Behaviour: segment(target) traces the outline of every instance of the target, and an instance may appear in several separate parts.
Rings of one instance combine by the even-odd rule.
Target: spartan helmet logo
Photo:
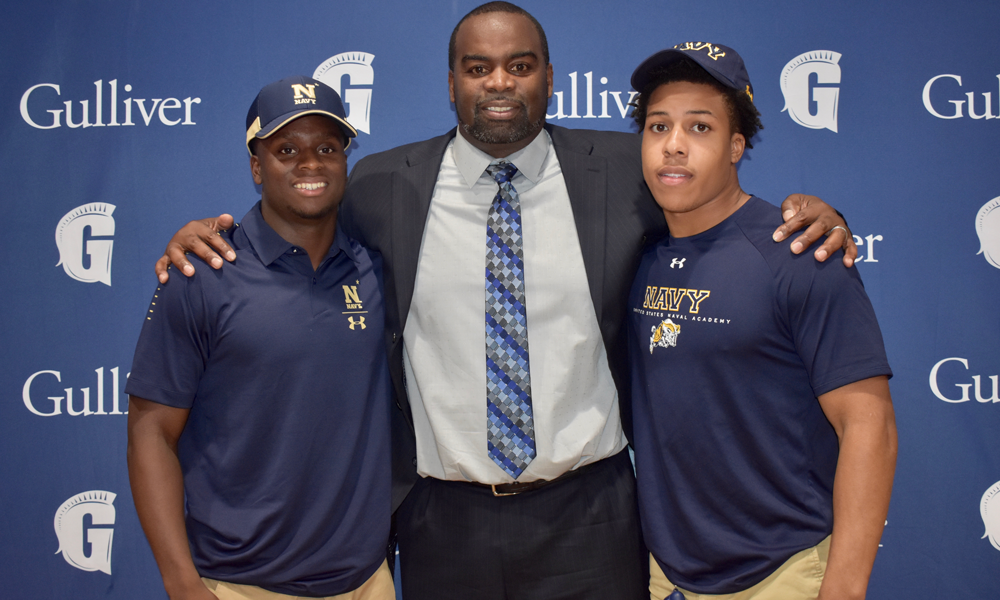
[[[111,267],[115,221],[112,215],[116,207],[107,203],[92,203],[77,207],[63,216],[58,225],[55,234],[55,239],[60,255],[60,259],[56,266],[62,266],[67,275],[76,280],[88,283],[100,282],[111,287]]]
[[[980,510],[985,529],[985,532],[982,538],[989,537],[990,542],[996,550],[1000,550],[1000,480],[988,489],[984,493],[981,499]]]
[[[669,319],[665,319],[658,325],[651,328],[650,349],[650,354],[653,353],[654,348],[659,347],[665,348],[676,347],[677,339],[680,332],[680,325],[674,323]]]
[[[375,55],[363,52],[345,52],[329,58],[315,69],[313,77],[334,89],[342,98],[346,109],[348,122],[358,130],[370,134],[370,115],[372,96],[372,85],[374,81],[374,70],[371,65]],[[347,81],[343,81],[346,75]]]
[[[85,571],[100,571],[110,575],[113,532],[116,514],[113,504],[117,494],[105,491],[95,490],[78,494],[65,501],[56,512],[54,519],[54,529],[60,544],[56,554],[61,553],[68,564]]]
[[[780,86],[786,103],[781,112],[787,111],[794,122],[804,127],[815,129],[828,129],[837,133],[837,117],[840,88],[830,84],[841,84],[841,69],[839,65],[840,53],[827,50],[818,50],[804,53],[794,58],[786,64],[781,74]],[[811,85],[810,78],[815,74],[817,86]],[[811,109],[815,104],[815,112]]]
[[[985,258],[993,267],[1000,268],[1000,197],[996,197],[984,204],[977,214],[975,222],[977,232],[980,242],[980,251],[976,254],[984,254]]]

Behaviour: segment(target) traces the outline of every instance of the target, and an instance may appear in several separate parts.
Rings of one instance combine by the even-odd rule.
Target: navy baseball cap
[[[294,119],[311,114],[317,114],[327,116],[335,120],[347,139],[346,149],[358,132],[347,122],[345,111],[339,94],[329,86],[313,78],[304,76],[292,76],[267,85],[261,89],[250,108],[246,120],[247,131],[246,138],[248,150],[252,139],[265,139]]]
[[[631,77],[631,83],[634,89],[640,92],[652,81],[654,72],[681,60],[685,57],[692,60],[707,71],[715,79],[728,88],[743,92],[753,101],[753,89],[743,60],[735,50],[726,46],[703,42],[686,42],[658,52],[647,58],[636,68]]]

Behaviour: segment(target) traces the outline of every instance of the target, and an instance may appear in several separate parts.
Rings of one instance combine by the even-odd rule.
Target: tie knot
[[[504,162],[496,162],[491,164],[486,168],[486,172],[499,184],[501,184],[509,182],[517,172],[517,168],[512,163]]]

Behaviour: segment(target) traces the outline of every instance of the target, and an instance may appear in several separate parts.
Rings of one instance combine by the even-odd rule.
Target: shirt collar
[[[280,257],[291,250],[295,246],[280,236],[264,219],[261,212],[261,201],[258,201],[243,218],[239,225],[259,258],[265,266],[269,266]],[[359,263],[359,259],[352,248],[350,238],[342,232],[338,220],[334,240],[325,258],[332,258],[342,251],[355,263]]]
[[[544,161],[552,146],[548,132],[543,129],[528,146],[502,159],[515,165],[520,173],[535,185],[540,177]],[[488,165],[496,159],[477,148],[464,138],[461,132],[457,132],[454,139],[453,149],[455,161],[465,183],[472,188],[484,173]]]

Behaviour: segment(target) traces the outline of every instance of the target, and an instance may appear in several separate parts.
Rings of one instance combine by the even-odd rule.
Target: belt
[[[499,497],[512,496],[536,490],[554,483],[565,481],[589,470],[596,465],[604,463],[608,458],[593,462],[573,470],[566,472],[552,480],[538,480],[527,482],[515,482],[499,484],[486,484],[472,481],[460,482],[479,487],[490,489],[495,497]]]

